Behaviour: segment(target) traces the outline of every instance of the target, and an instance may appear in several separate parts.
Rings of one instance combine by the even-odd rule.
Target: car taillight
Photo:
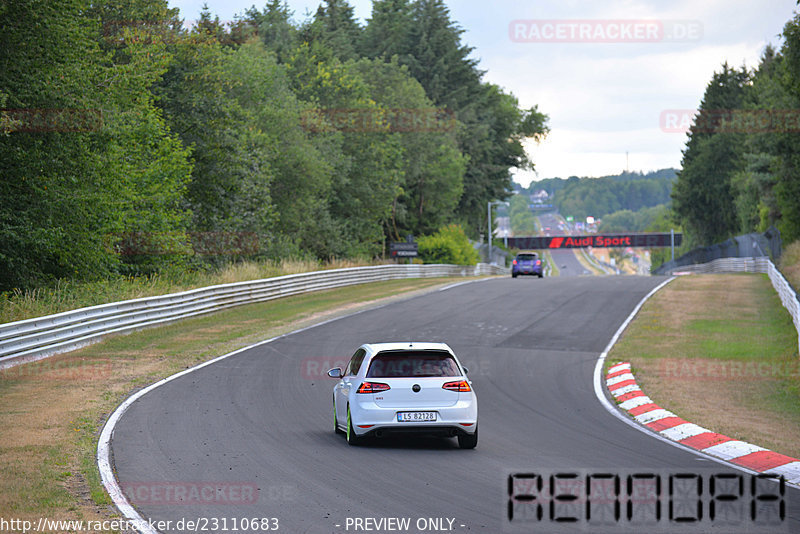
[[[517,265],[517,261],[515,258],[512,262],[513,265]]]
[[[449,382],[443,384],[442,388],[447,390],[459,392],[470,392],[471,388],[469,384],[466,380],[457,381]]]
[[[370,382],[363,382],[355,393],[364,394],[368,394],[382,392],[390,389],[389,385],[384,383]]]
[[[541,264],[541,261],[539,260],[537,260],[536,263],[537,266]]]

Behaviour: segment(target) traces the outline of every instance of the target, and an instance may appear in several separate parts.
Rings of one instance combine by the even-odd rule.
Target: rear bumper
[[[534,268],[536,269],[512,269],[512,274],[519,275],[532,275],[537,276],[541,274],[543,269],[539,268]]]
[[[460,435],[472,435],[475,431],[476,423],[468,427],[460,426],[427,425],[413,424],[415,425],[382,426],[369,429],[366,433],[359,435],[365,437],[382,437],[391,436],[414,435],[441,437],[454,437]]]
[[[394,407],[390,408],[377,406],[373,401],[358,402],[354,410],[351,404],[351,416],[355,432],[357,436],[372,435],[381,435],[394,433],[409,434],[422,434],[454,436],[460,434],[473,434],[477,426],[477,402],[473,396],[472,400],[460,400],[451,406],[443,407],[410,406],[401,408]],[[397,413],[408,411],[433,411],[437,413],[436,421],[422,422],[397,422]],[[361,428],[362,425],[370,425],[369,428]]]

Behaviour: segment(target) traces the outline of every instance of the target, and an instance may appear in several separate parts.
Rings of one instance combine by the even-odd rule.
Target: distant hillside
[[[552,202],[562,214],[582,218],[587,216],[602,217],[608,214],[622,210],[637,211],[641,209],[669,203],[672,186],[677,176],[677,169],[670,168],[646,173],[636,172],[626,172],[616,175],[593,178],[572,176],[567,179],[553,178],[532,182],[528,188],[517,187],[520,194],[529,194],[543,189],[553,196]]]

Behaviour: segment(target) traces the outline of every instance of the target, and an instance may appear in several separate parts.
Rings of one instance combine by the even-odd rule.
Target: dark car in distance
[[[525,252],[523,253],[519,253],[512,262],[511,274],[514,279],[519,275],[533,275],[542,278],[543,276],[543,264],[537,253]]]

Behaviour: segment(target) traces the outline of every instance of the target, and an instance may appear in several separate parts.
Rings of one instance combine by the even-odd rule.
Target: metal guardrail
[[[798,295],[784,276],[771,261],[768,260],[768,266],[767,273],[783,305],[789,312],[792,317],[795,327],[798,332],[798,349],[800,352],[800,301],[798,301]]]
[[[769,258],[765,256],[760,257],[745,258],[737,257],[717,259],[707,263],[671,268],[669,274],[677,274],[682,272],[697,273],[749,272],[767,274],[783,305],[790,314],[798,334],[798,350],[800,350],[800,302],[797,294],[788,281]]]
[[[733,257],[716,259],[707,263],[680,266],[669,269],[665,274],[688,273],[713,273],[736,272],[768,273],[769,265],[775,268],[769,258],[765,256],[763,257],[751,257],[747,258],[739,257]]]
[[[604,274],[619,274],[619,269],[606,263],[598,258],[589,250],[582,248],[581,247],[580,252],[589,264],[601,271]]]
[[[543,251],[543,259],[544,263],[543,276],[547,277],[551,277],[553,272],[552,267],[552,259],[548,251]]]
[[[387,265],[339,269],[289,275],[265,279],[212,286],[178,293],[111,303],[0,325],[0,369],[70,351],[98,341],[105,335],[124,333],[246,304],[266,301],[282,297],[357,284],[395,279],[508,274],[508,269],[494,265],[480,264],[475,266],[435,265]]]
[[[653,274],[661,275],[679,268],[702,264],[710,263],[715,260],[726,258],[734,258],[769,257],[777,259],[781,254],[781,241],[780,232],[772,226],[764,233],[755,233],[740,235],[710,246],[696,248],[679,257],[664,263],[654,270]]]

